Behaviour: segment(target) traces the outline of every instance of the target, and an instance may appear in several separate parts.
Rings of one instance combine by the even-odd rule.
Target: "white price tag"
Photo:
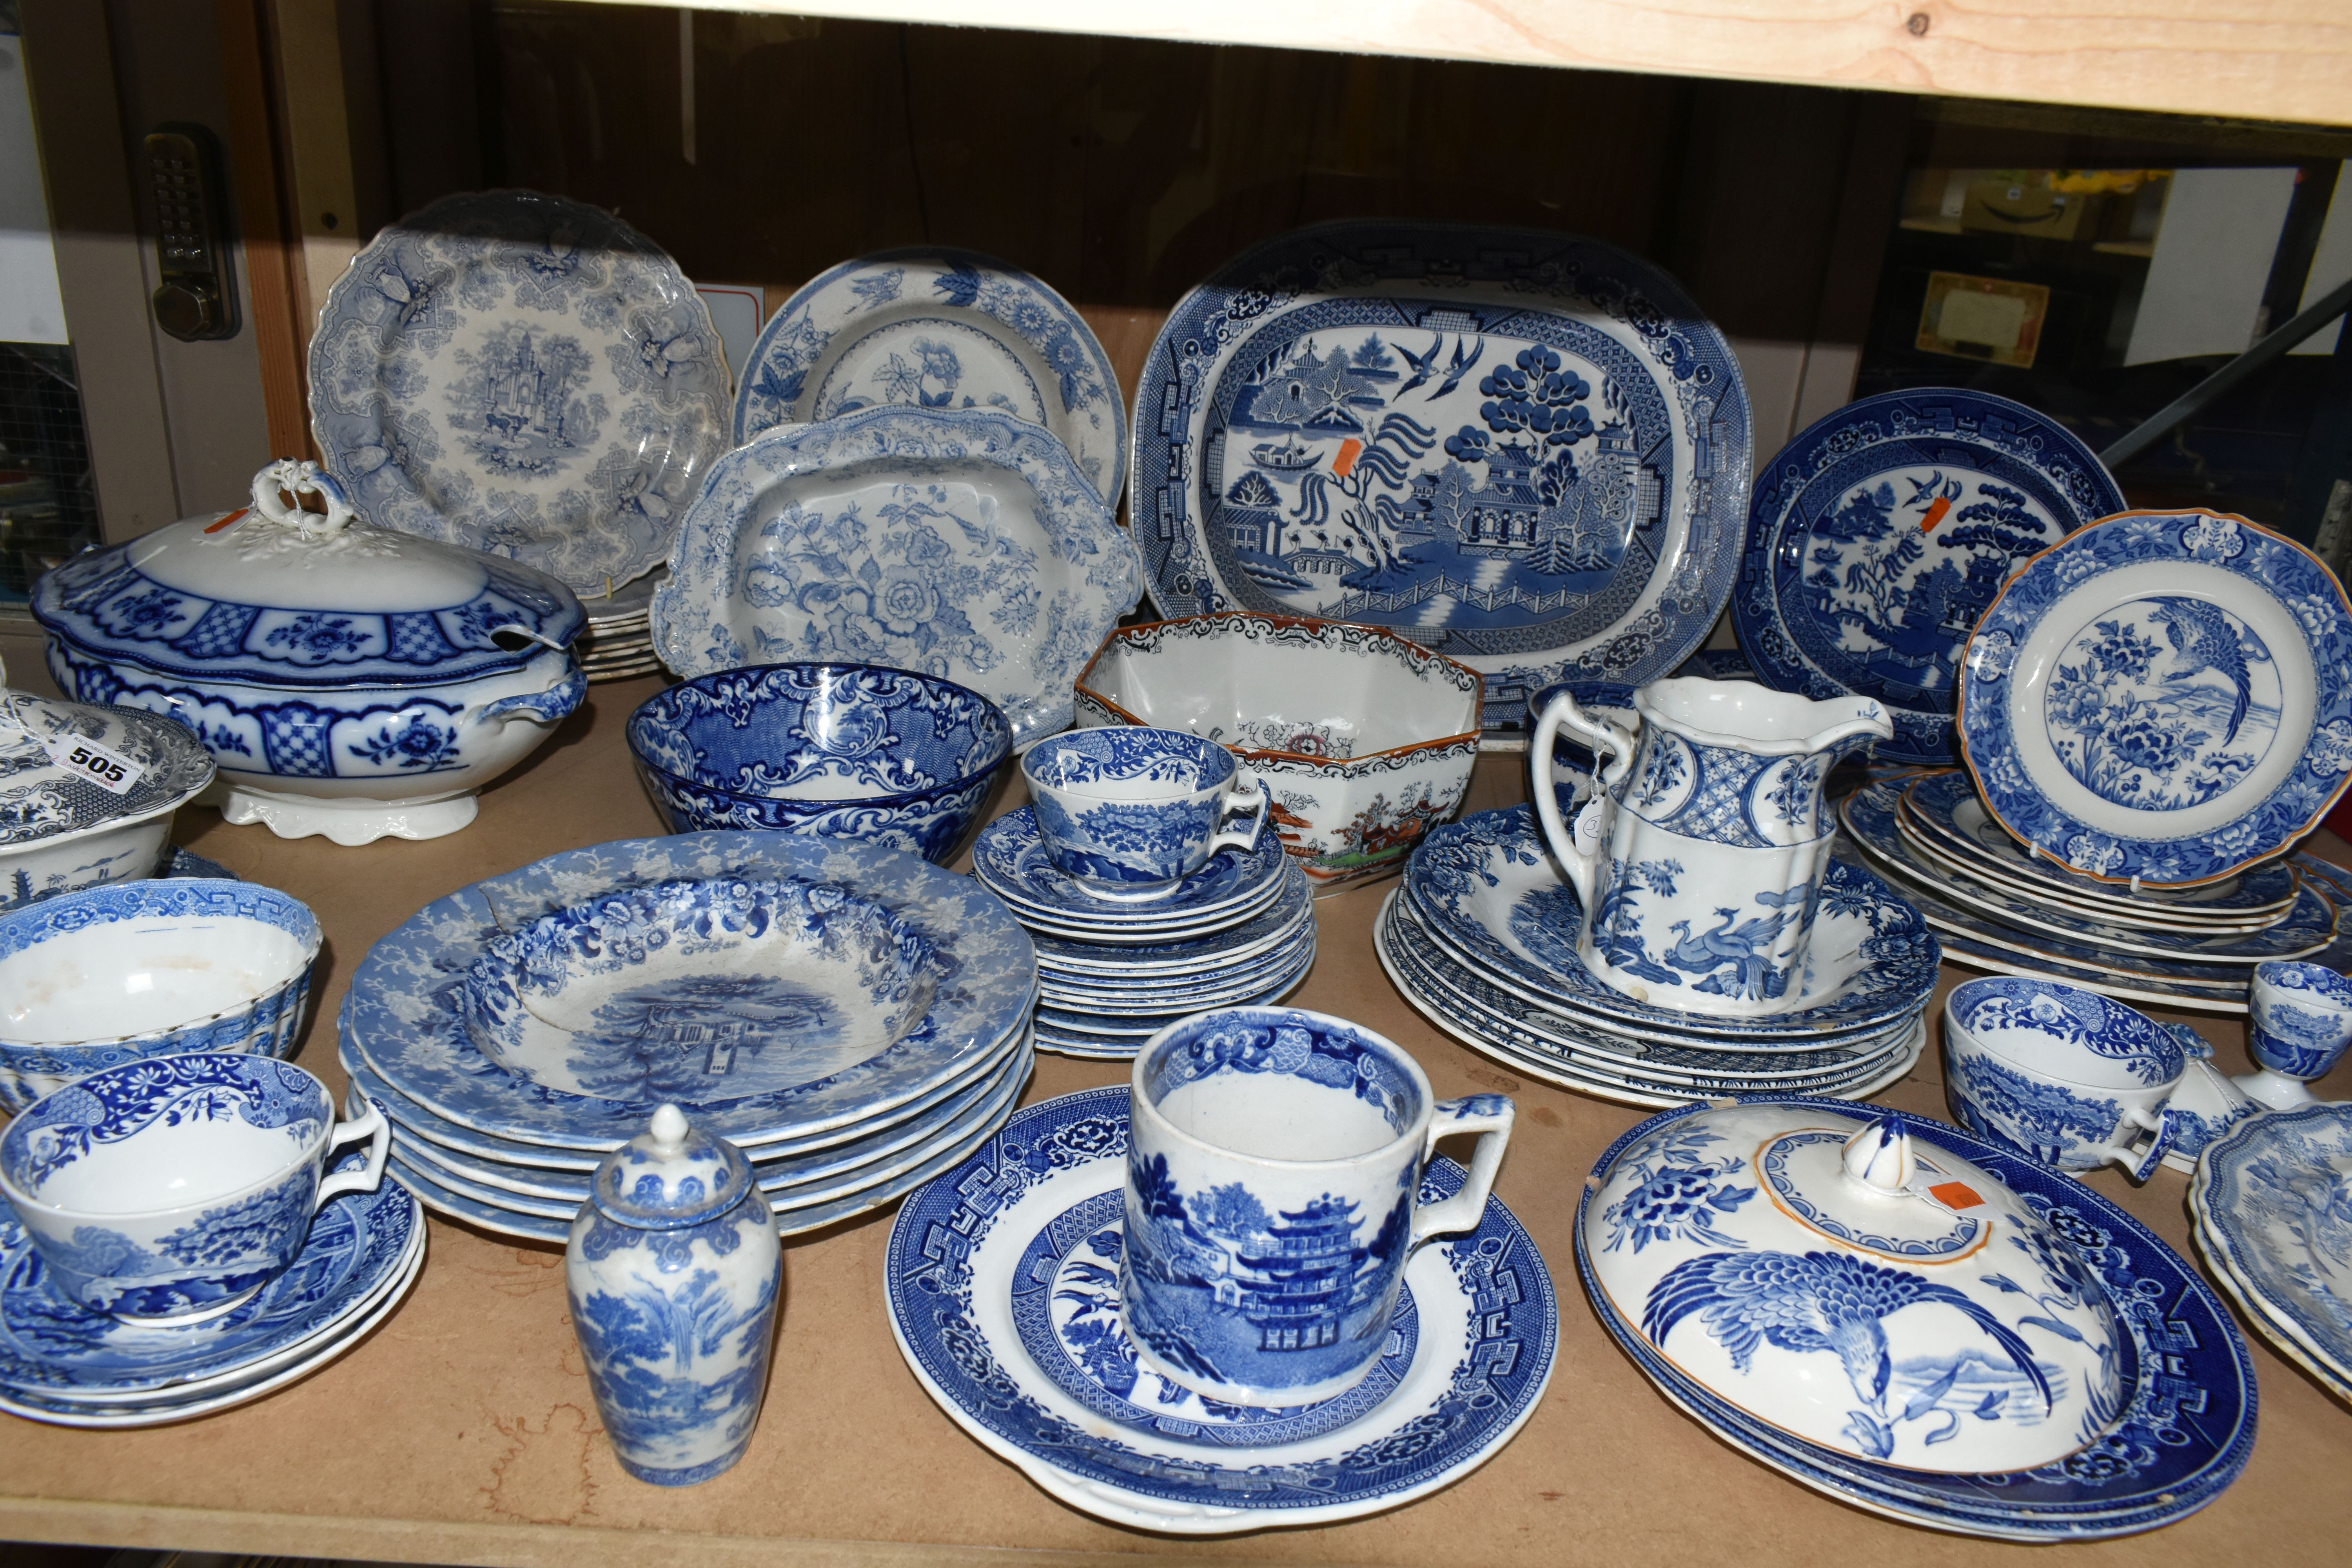
[[[69,737],[40,741],[57,765],[90,781],[112,794],[121,796],[132,789],[145,773],[144,765],[100,743],[85,739]]]

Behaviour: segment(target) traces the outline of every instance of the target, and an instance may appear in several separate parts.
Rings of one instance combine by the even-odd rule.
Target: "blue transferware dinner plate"
[[[1222,849],[1165,897],[1146,903],[1113,902],[1096,898],[1052,862],[1043,843],[1033,807],[1023,806],[996,818],[982,830],[972,848],[973,873],[983,885],[1023,912],[1085,930],[1166,931],[1171,939],[1279,896],[1289,860],[1276,835],[1262,833],[1255,850]]]
[[[1379,219],[1325,223],[1263,242],[1228,263],[1176,304],[1145,361],[1135,406],[1130,516],[1165,616],[1243,609],[1387,626],[1483,673],[1487,728],[1519,727],[1531,692],[1563,679],[1644,682],[1670,672],[1704,642],[1732,590],[1747,515],[1751,411],[1730,345],[1669,277],[1614,246],[1562,233]]]
[[[324,465],[364,518],[389,528],[523,560],[584,595],[602,595],[660,564],[712,461],[729,447],[728,374],[721,343],[700,296],[660,247],[604,210],[526,190],[451,195],[381,230],[330,289],[308,355],[311,426]]]
[[[2198,1165],[2189,1201],[2210,1258],[2256,1310],[2248,1315],[2269,1338],[2290,1340],[2305,1356],[2317,1359],[2336,1384],[2352,1383],[2352,1215],[2343,1184],[2352,1168],[2352,1104],[2319,1102],[2286,1110],[2267,1111],[2242,1121],[2207,1148]]]
[[[2104,1288],[2131,1339],[2130,1394],[2099,1439],[2054,1464],[2011,1474],[1944,1474],[1877,1463],[1834,1452],[1777,1430],[1706,1391],[1662,1358],[1617,1311],[1595,1279],[1585,1238],[1585,1214],[1601,1183],[1589,1183],[1580,1199],[1575,1232],[1579,1270],[1597,1317],[1623,1351],[1667,1397],[1734,1448],[1818,1491],[1882,1515],[1935,1529],[2026,1542],[2099,1539],[2159,1528],[2207,1506],[2241,1475],[2254,1445],[2258,1398],[2251,1356],[2227,1310],[2183,1258],[2124,1210],[2088,1186],[1941,1122],[1906,1117],[1912,1137],[1972,1163],[2005,1183],[2069,1242]],[[1694,1106],[1646,1121],[1624,1134],[1596,1162],[1596,1173],[1606,1173],[1633,1143],[1705,1107]],[[1790,1097],[1790,1107],[1852,1119],[1856,1108],[1838,1101]]]
[[[2028,563],[1983,616],[1968,645],[1958,721],[1966,762],[1989,810],[2011,835],[2087,876],[2111,881],[2181,885],[2218,880],[2281,851],[2318,824],[2352,778],[2352,607],[2333,574],[2306,550],[2242,518],[2202,510],[2121,513],[2079,531]]]
[[[1317,931],[1310,922],[1301,921],[1290,936],[1260,955],[1206,973],[1194,973],[1122,984],[1094,975],[1073,976],[1041,968],[1040,987],[1043,997],[1064,1005],[1073,999],[1118,1005],[1129,1005],[1148,1008],[1159,1004],[1177,1002],[1207,992],[1227,990],[1268,979],[1295,962],[1300,953],[1314,946]]]
[[[1096,334],[1061,295],[1029,273],[979,253],[949,247],[918,247],[880,252],[837,265],[803,285],[772,317],[747,359],[734,405],[733,438],[737,446],[778,425],[814,422],[877,405],[993,408],[1047,429],[1068,449],[1096,491],[1115,511],[1125,482],[1127,420],[1117,377]]]
[[[1222,926],[1200,935],[1117,944],[1031,931],[1042,972],[1089,978],[1128,975],[1171,979],[1253,959],[1294,936],[1300,925],[1313,921],[1311,888],[1302,873],[1286,879],[1286,885],[1266,908],[1234,925]]]
[[[1536,1409],[1553,1371],[1559,1320],[1549,1272],[1532,1240],[1499,1200],[1490,1198],[1476,1230],[1433,1240],[1413,1254],[1382,1355],[1363,1384],[1329,1402],[1263,1411],[1210,1402],[1160,1381],[1139,1363],[1120,1326],[1117,1287],[1129,1093],[1124,1084],[1063,1097],[1023,1110],[973,1158],[909,1198],[893,1224],[887,1259],[887,1296],[894,1335],[918,1379],[955,1423],[1060,1502],[1130,1528],[1194,1536],[1334,1521],[1398,1507],[1454,1481],[1490,1458]],[[1462,1169],[1439,1158],[1423,1174],[1422,1201],[1434,1202],[1461,1190]]]
[[[562,1148],[606,1152],[635,1134],[661,1099],[694,1102],[697,1125],[751,1148],[868,1122],[964,1074],[1020,1026],[1035,989],[1034,957],[1027,937],[1001,903],[974,883],[900,851],[867,844],[774,834],[717,832],[624,841],[568,852],[436,900],[379,942],[352,973],[348,1033],[384,1082],[443,1119],[502,1137]],[[845,1065],[824,1061],[821,1077],[761,1093],[721,1099],[727,1079],[759,1053],[717,1051],[705,1026],[689,1019],[674,1032],[646,1035],[643,1047],[613,1061],[614,1099],[557,1091],[499,1068],[475,1047],[456,1004],[467,971],[496,935],[604,895],[677,879],[798,880],[889,911],[931,944],[938,989],[920,1024],[868,1058]],[[781,1067],[770,1059],[761,1076],[772,1080]]]
[[[2062,425],[2022,405],[1990,394],[1952,387],[1885,393],[1847,405],[1810,426],[1764,465],[1756,479],[1733,616],[1735,633],[1766,684],[1819,700],[1853,694],[1877,699],[1888,710],[1897,734],[1872,747],[1881,763],[1948,763],[1957,760],[1951,724],[1959,658],[1970,629],[2019,564],[2085,524],[2125,509],[2124,496],[2094,453]]]
[[[778,426],[720,458],[682,521],[670,559],[671,578],[654,594],[649,613],[653,647],[681,677],[777,661],[845,661],[918,670],[961,684],[1003,708],[1017,749],[1068,726],[1075,710],[1074,680],[1108,634],[1139,601],[1142,577],[1135,546],[1064,447],[1049,432],[996,410],[875,406],[817,424]]]
[[[1875,875],[1847,861],[1833,861],[1822,886],[1798,1007],[1754,1019],[1698,1016],[1633,999],[1595,978],[1575,952],[1582,910],[1574,889],[1561,875],[1527,805],[1473,815],[1432,829],[1409,859],[1404,886],[1429,931],[1473,969],[1529,1000],[1606,1027],[1672,1034],[1723,1049],[1724,1044],[1818,1049],[1827,1037],[1865,1033],[1921,1010],[1936,984],[1939,950],[1918,913]]]

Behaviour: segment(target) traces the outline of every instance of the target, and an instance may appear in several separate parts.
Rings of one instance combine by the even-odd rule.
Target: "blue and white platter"
[[[1549,1272],[1532,1240],[1499,1200],[1490,1198],[1476,1230],[1432,1241],[1413,1255],[1382,1357],[1363,1384],[1323,1404],[1265,1411],[1208,1402],[1163,1382],[1140,1364],[1120,1325],[1117,1289],[1129,1091],[1121,1084],[1027,1107],[969,1161],[908,1200],[890,1231],[886,1283],[892,1329],[915,1376],[956,1424],[1060,1502],[1130,1528],[1174,1534],[1212,1535],[1356,1518],[1404,1504],[1458,1479],[1493,1456],[1533,1413],[1553,1373],[1559,1314]],[[1440,1158],[1423,1173],[1424,1203],[1459,1191],[1462,1170]]]
[[[548,572],[582,595],[604,595],[661,563],[711,461],[729,447],[728,373],[719,340],[700,297],[665,252],[602,209],[529,191],[495,191],[446,196],[380,232],[330,289],[308,355],[312,431],[326,468],[365,518],[403,531],[511,556]]]
[[[2097,1437],[2068,1456],[2032,1469],[2000,1474],[1933,1471],[1864,1459],[1801,1438],[1734,1405],[1675,1366],[1614,1305],[1598,1279],[1587,1233],[1588,1215],[1606,1180],[1589,1183],[1580,1203],[1575,1238],[1579,1270],[1598,1319],[1635,1365],[1674,1403],[1732,1447],[1822,1493],[1889,1518],[1939,1530],[2021,1542],[2086,1541],[2134,1533],[2172,1523],[2208,1505],[2241,1475],[2255,1443],[2257,1395],[2252,1358],[2228,1311],[2186,1261],[2125,1211],[2092,1189],[1941,1122],[1903,1119],[1916,1142],[1970,1163],[2005,1184],[2044,1225],[2073,1247],[2078,1271],[2111,1303],[2126,1336],[2125,1391]],[[1629,1148],[1708,1108],[1692,1105],[1644,1122],[1624,1133],[1595,1164],[1604,1179]],[[1821,1376],[1842,1377],[1829,1337],[1761,1331],[1755,1342],[1826,1360]],[[1855,1108],[1840,1102],[1790,1097],[1789,1109],[1852,1122]],[[1716,1335],[1736,1331],[1743,1317],[1735,1302],[1709,1310]],[[1913,1303],[1854,1301],[1881,1319]],[[1904,1269],[1875,1268],[1890,1287],[1918,1279]],[[1876,1319],[1859,1314],[1841,1321],[1869,1326],[1880,1345]]]
[[[1073,682],[1106,636],[1138,602],[1142,578],[1134,543],[1052,434],[996,410],[875,406],[819,424],[780,426],[720,458],[678,527],[669,577],[650,601],[653,645],[668,668],[686,677],[756,664],[833,660],[887,666],[941,677],[977,691],[1004,710],[1017,748],[1068,726],[1075,710]]]
[[[1883,763],[1948,763],[1957,759],[1951,723],[1959,658],[1969,629],[2019,564],[2085,524],[2126,508],[2120,489],[2092,451],[2063,426],[2020,403],[1956,387],[1885,393],[1847,405],[1810,426],[1764,465],[1756,480],[1732,621],[1740,643],[1766,684],[1821,700],[1852,693],[1874,698],[1888,709],[1897,734],[1872,750]]]
[[[1466,965],[1527,999],[1605,1027],[1706,1041],[1712,1049],[1732,1041],[1763,1048],[1817,1049],[1830,1038],[1866,1033],[1920,1011],[1936,984],[1939,951],[1919,913],[1874,874],[1847,861],[1833,861],[1823,885],[1799,1006],[1789,1012],[1749,1019],[1704,1017],[1637,1001],[1595,978],[1575,953],[1581,907],[1545,845],[1530,808],[1525,805],[1475,815],[1433,829],[1412,853],[1403,886],[1428,931]]]
[[[2271,1110],[2241,1122],[2207,1149],[2198,1164],[2189,1199],[2200,1238],[2216,1272],[2250,1308],[2248,1318],[2269,1339],[2313,1368],[2339,1394],[2352,1384],[2352,1217],[2346,1213],[2344,1178],[2352,1169],[2352,1104],[2320,1102],[2287,1110]]]
[[[946,247],[885,251],[836,265],[801,288],[773,314],[747,359],[734,405],[733,438],[737,446],[778,425],[814,422],[873,405],[992,408],[1048,429],[1068,449],[1096,491],[1115,510],[1126,479],[1126,416],[1117,377],[1098,340],[1078,313],[1052,288],[1024,271],[978,253]]]
[[[1096,897],[1051,862],[1040,836],[1034,808],[1023,805],[996,818],[982,830],[972,847],[973,876],[1024,917],[1073,928],[1073,934],[1096,942],[1119,942],[1113,933],[1160,933],[1137,937],[1147,943],[1200,931],[1244,911],[1254,912],[1280,895],[1290,861],[1276,835],[1263,833],[1255,850],[1223,849],[1166,896],[1147,903],[1116,903]]]
[[[2329,569],[2301,546],[2234,515],[2189,510],[2126,512],[2084,529],[2032,560],[1985,614],[1968,645],[1958,721],[1965,759],[1990,811],[2011,835],[2084,874],[2110,881],[2180,885],[2218,880],[2281,851],[2319,822],[2352,777],[2352,605]]]
[[[1751,412],[1738,363],[1723,336],[1666,275],[1612,246],[1563,233],[1354,219],[1305,228],[1252,247],[1180,300],[1151,347],[1136,397],[1130,511],[1160,610],[1170,617],[1238,609],[1389,626],[1483,672],[1487,728],[1517,726],[1530,692],[1562,679],[1605,679],[1638,684],[1670,672],[1703,643],[1732,590],[1746,520]]]

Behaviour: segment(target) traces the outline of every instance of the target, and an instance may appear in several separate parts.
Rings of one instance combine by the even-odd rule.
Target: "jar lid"
[[[130,709],[68,702],[0,688],[0,847],[55,839],[152,816],[185,803],[212,782],[216,768],[209,750],[186,729],[170,720]],[[89,742],[121,756],[139,771],[119,790],[99,781],[111,760],[100,756],[99,771],[72,761],[78,742]],[[0,885],[0,905],[30,895]]]
[[[1769,1100],[1664,1115],[1633,1131],[1596,1169],[1579,1237],[1595,1290],[1629,1334],[1681,1377],[1752,1416],[1832,1451],[1890,1465],[1946,1473],[2017,1472],[2055,1462],[2099,1439],[2122,1400],[2131,1344],[2107,1296],[2069,1237],[2066,1215],[2032,1205],[1982,1167],[1916,1139],[1899,1112],[1865,1120]]]
[[[646,1131],[604,1158],[592,1176],[592,1201],[604,1215],[623,1226],[669,1231],[715,1218],[736,1205],[753,1184],[751,1163],[733,1143],[693,1127],[677,1105],[664,1103],[656,1109]]]
[[[566,647],[585,624],[580,601],[555,578],[507,558],[381,528],[361,520],[317,464],[279,461],[256,475],[250,505],[229,513],[182,520],[126,544],[80,556],[46,575],[35,590],[32,611],[48,632],[93,655],[193,679],[312,688],[437,684],[518,668],[546,647]],[[323,516],[288,504],[279,491],[323,497]]]

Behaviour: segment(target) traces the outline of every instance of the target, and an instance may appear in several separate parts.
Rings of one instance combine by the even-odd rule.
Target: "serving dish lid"
[[[698,1225],[722,1215],[752,1190],[753,1172],[748,1158],[734,1145],[691,1124],[678,1106],[666,1102],[656,1108],[645,1130],[603,1159],[591,1180],[591,1201],[605,1216],[632,1228],[667,1230]]]
[[[136,821],[175,807],[199,794],[215,777],[215,763],[205,746],[180,724],[139,710],[57,700],[0,687],[0,849]],[[140,770],[118,794],[69,761],[77,742],[94,742]]]
[[[1984,1167],[1914,1140],[1900,1112],[1846,1118],[1811,1105],[1769,1100],[1663,1118],[1649,1134],[1633,1137],[1595,1169],[1580,1238],[1599,1290],[1654,1352],[1698,1385],[1773,1427],[1836,1452],[1891,1466],[1943,1473],[2018,1472],[2057,1462],[2101,1438],[2136,1375],[2131,1341],[2109,1298],[2072,1242]]]
[[[547,647],[566,648],[585,625],[577,596],[552,577],[509,559],[381,528],[358,519],[336,483],[312,464],[279,460],[256,475],[251,505],[228,513],[185,519],[121,546],[83,555],[47,574],[36,588],[32,611],[48,632],[90,653],[192,679],[299,687],[437,685],[518,668]],[[324,499],[323,516],[289,504],[279,491]]]

